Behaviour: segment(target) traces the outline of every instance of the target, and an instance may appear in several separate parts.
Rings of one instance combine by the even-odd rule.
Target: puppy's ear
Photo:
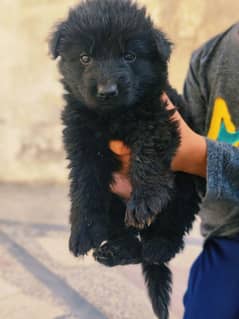
[[[62,23],[58,23],[55,27],[54,30],[50,36],[49,41],[49,51],[53,59],[56,59],[60,54],[60,45],[63,38],[63,32],[65,23],[64,22],[60,22]]]
[[[164,33],[159,30],[155,29],[153,32],[154,39],[158,52],[162,58],[165,62],[169,61],[173,45],[173,43],[169,41]]]

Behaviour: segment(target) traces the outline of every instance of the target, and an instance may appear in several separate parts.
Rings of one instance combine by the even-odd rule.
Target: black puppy
[[[76,256],[85,254],[93,247],[95,259],[104,264],[110,266],[134,263],[142,263],[143,269],[154,311],[162,319],[168,318],[168,308],[171,283],[171,274],[166,264],[183,246],[183,237],[190,228],[198,209],[198,197],[195,190],[193,178],[189,175],[171,172],[170,167],[171,160],[180,142],[176,123],[169,120],[172,114],[160,100],[161,93],[166,92],[188,122],[183,102],[168,83],[167,65],[171,49],[171,45],[162,32],[156,29],[146,11],[130,1],[108,0],[89,0],[83,2],[69,13],[68,18],[57,26],[50,43],[51,52],[54,58],[60,57],[59,66],[65,90],[66,105],[62,115],[64,126],[64,142],[70,165],[71,228],[70,249]],[[121,163],[118,157],[109,149],[109,143],[113,140],[120,140],[132,150],[129,173],[133,188],[131,199],[126,204],[118,197],[110,192],[109,185],[113,182],[112,174],[120,170]]]

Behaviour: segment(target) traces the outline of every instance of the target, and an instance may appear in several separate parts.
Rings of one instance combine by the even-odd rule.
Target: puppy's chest
[[[160,112],[153,112],[145,111],[141,110],[140,112],[133,112],[122,116],[117,118],[115,118],[108,123],[107,128],[108,135],[110,139],[114,139],[121,140],[125,142],[129,141],[133,139],[138,139],[142,138],[141,132],[145,134],[145,138],[148,134],[150,135],[153,131],[157,130],[160,117]]]

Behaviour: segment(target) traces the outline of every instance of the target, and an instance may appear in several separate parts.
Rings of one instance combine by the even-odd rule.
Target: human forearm
[[[177,112],[173,115],[173,119],[178,121],[179,125],[179,129],[181,137],[181,143],[174,158],[173,157],[171,168],[172,166],[172,170],[185,172],[191,174],[197,175],[202,177],[206,177],[207,165],[207,146],[205,138],[196,133],[190,129],[181,117],[179,113]]]
[[[172,162],[172,169],[176,171],[180,171],[199,176],[204,177],[206,177],[207,157],[207,148],[205,138],[197,134],[195,134],[194,138],[190,147],[187,152],[183,153],[179,153],[179,155],[174,158]]]

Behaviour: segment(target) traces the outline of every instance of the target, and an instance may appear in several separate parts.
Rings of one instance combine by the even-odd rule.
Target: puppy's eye
[[[80,60],[82,64],[86,65],[90,63],[91,61],[91,57],[90,56],[86,54],[82,54],[80,57]]]
[[[126,62],[131,63],[135,61],[136,59],[136,55],[135,54],[131,52],[126,52],[128,53],[125,53],[123,57]]]

